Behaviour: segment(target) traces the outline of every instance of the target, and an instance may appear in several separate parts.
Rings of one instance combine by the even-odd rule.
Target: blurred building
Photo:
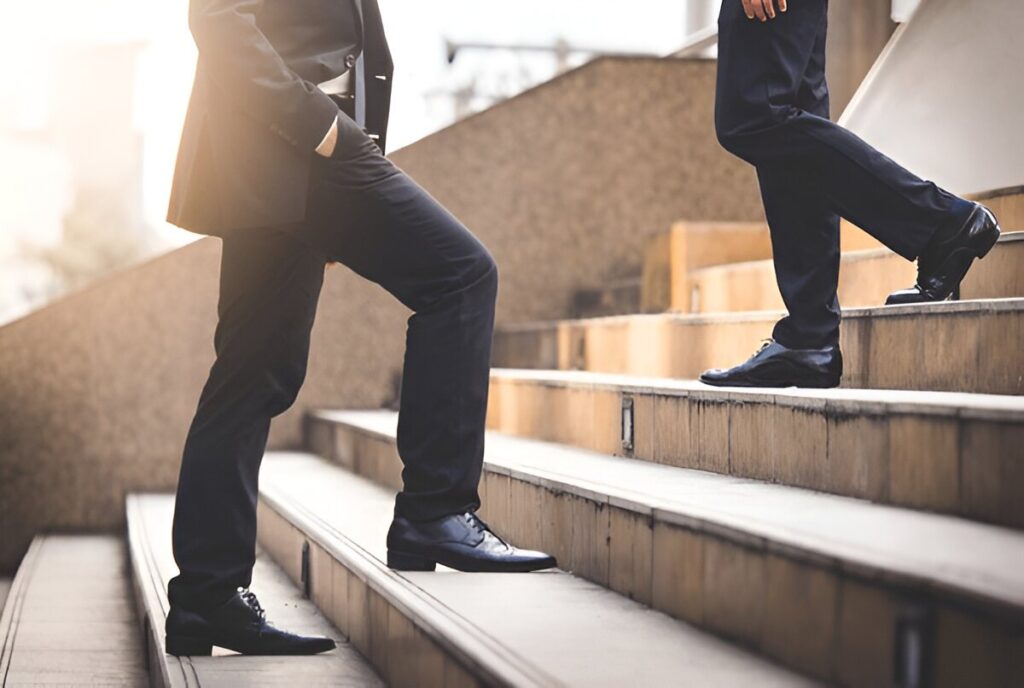
[[[25,107],[5,109],[6,115],[0,122],[0,148],[3,152],[0,176],[4,183],[5,201],[0,207],[0,264],[4,265],[0,282],[0,322],[14,318],[44,301],[143,256],[153,244],[142,211],[142,135],[134,124],[136,68],[142,42],[69,45],[50,57],[44,89],[32,95]]]

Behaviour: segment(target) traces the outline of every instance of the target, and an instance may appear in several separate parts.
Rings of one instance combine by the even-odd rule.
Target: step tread
[[[128,496],[127,507],[130,544],[139,593],[145,601],[148,632],[157,651],[151,659],[159,662],[166,678],[166,685],[185,686],[245,685],[250,686],[294,686],[298,680],[311,685],[345,685],[378,686],[383,685],[370,666],[289,580],[286,574],[263,552],[257,553],[252,586],[272,623],[297,633],[328,635],[337,641],[338,649],[318,655],[297,657],[243,656],[215,647],[213,657],[176,658],[163,652],[164,624],[168,607],[165,585],[177,572],[170,545],[174,502],[173,495],[141,494]]]
[[[13,578],[3,577],[0,580],[0,613],[2,613],[10,589],[13,581]]]
[[[785,313],[778,310],[761,311],[736,311],[709,313],[681,313],[675,312],[623,314],[582,318],[568,318],[557,320],[530,321],[505,325],[498,328],[498,333],[521,333],[554,328],[561,324],[579,324],[594,323],[613,324],[637,321],[656,322],[676,322],[690,324],[707,324],[749,322],[774,322]],[[1018,313],[1024,311],[1024,298],[1013,297],[1007,298],[980,299],[894,306],[879,306],[842,309],[843,319],[870,318],[874,319],[890,317],[905,318],[909,316],[938,317],[959,314]]]
[[[760,269],[761,266],[770,266],[774,263],[771,258],[758,260],[737,262],[710,266],[691,271],[690,276],[706,273],[736,270],[744,270],[752,267]],[[871,248],[845,252],[840,259],[845,263],[896,256],[891,250],[885,247]],[[997,243],[1002,244],[1024,241],[1024,231],[1003,231]]]
[[[866,412],[901,412],[968,417],[982,417],[993,420],[1024,421],[1024,398],[1013,395],[999,395],[952,392],[847,388],[819,389],[787,388],[781,389],[722,388],[709,386],[698,381],[653,377],[646,377],[573,370],[494,369],[491,377],[512,380],[523,380],[541,384],[568,385],[593,388],[616,389],[626,392],[684,396],[696,393],[708,398],[739,402],[767,400],[791,406],[820,408],[823,404],[832,405],[838,410],[858,410]]]
[[[143,647],[132,607],[130,583],[126,573],[124,543],[114,536],[74,535],[40,535],[35,538],[7,592],[0,624],[0,683],[6,686],[55,684],[127,685],[148,686]]]
[[[893,507],[775,484],[621,458],[551,443],[488,433],[486,461],[491,468],[517,477],[539,480],[588,498],[604,500],[684,526],[703,529],[824,561],[861,576],[891,580],[900,584],[925,588],[1016,615],[1024,611],[1024,578],[1018,574],[1024,565],[1024,533],[947,516]],[[317,415],[394,441],[397,415],[389,411],[322,411]]]
[[[431,617],[425,621],[446,625],[451,640],[487,646],[492,656],[502,657],[522,676],[516,682],[567,685],[660,685],[697,682],[711,686],[755,685],[764,686],[812,685],[811,682],[704,633],[589,582],[558,570],[529,574],[466,574],[445,570],[435,573],[396,573],[380,569],[385,553],[385,536],[393,514],[394,493],[313,455],[275,452],[266,455],[261,474],[261,497],[294,523],[306,521],[322,523],[317,532],[337,531],[341,547],[354,547],[376,560],[381,585],[399,585],[420,595],[418,603],[403,596],[411,608],[424,603],[447,612],[447,618]],[[315,526],[299,526],[309,537]],[[329,551],[333,544],[320,542]]]

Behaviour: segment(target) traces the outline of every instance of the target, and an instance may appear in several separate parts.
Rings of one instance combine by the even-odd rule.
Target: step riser
[[[844,356],[843,387],[871,389],[898,389],[1024,395],[1024,310],[974,310],[966,312],[898,315],[855,314],[844,319],[840,341]],[[525,330],[499,331],[495,341],[495,367],[575,370],[644,376],[695,379],[706,369],[733,366],[749,357],[757,342],[771,337],[776,318],[774,314],[743,320],[696,321],[662,316],[563,322]]]
[[[372,588],[364,578],[302,532],[262,499],[258,508],[258,539],[261,545],[299,587],[308,586],[310,598],[323,614],[348,637],[355,648],[366,657],[388,685],[413,688],[420,686],[446,686],[467,687],[505,684],[482,669],[469,670],[448,651],[435,642],[401,610]],[[303,580],[303,547],[308,542],[308,582]]]
[[[930,672],[943,678],[935,686],[978,685],[1004,686],[1011,670],[1013,631],[1001,621],[949,606],[919,590],[911,591],[881,580],[869,580],[828,560],[812,561],[731,531],[727,533],[702,522],[672,523],[664,513],[559,488],[558,483],[542,484],[486,465],[481,487],[482,515],[515,543],[552,552],[562,567],[680,619],[729,638],[817,678],[853,686],[892,685],[897,626],[917,610],[927,609],[932,636]],[[400,463],[392,440],[320,419],[319,442],[329,458],[368,468],[373,463],[390,464],[373,472],[379,475],[395,475]],[[356,463],[340,453],[356,445],[363,454]]]
[[[651,238],[646,245],[643,272],[643,283],[640,306],[644,312],[655,312],[667,310],[689,298],[690,288],[687,278],[688,272],[704,267],[736,262],[767,259],[771,257],[770,237],[767,226],[761,223],[709,223],[677,222],[668,232]]]
[[[1019,461],[1019,448],[1024,445],[1024,425],[973,418],[915,414],[897,409],[831,407],[822,402],[798,407],[786,404],[786,398],[746,397],[743,403],[722,400],[722,395],[665,396],[598,388],[578,388],[493,377],[487,427],[502,433],[570,445],[603,453],[789,485],[902,506],[925,509],[1013,527],[1024,527],[1024,462]],[[623,398],[633,400],[633,448],[627,452],[623,447]]]
[[[697,313],[780,310],[785,308],[778,290],[772,265],[768,261],[700,270],[689,275],[690,297],[682,303],[672,303],[674,310]],[[913,284],[916,278],[916,265],[894,254],[884,253],[877,256],[858,256],[844,261],[840,272],[839,299],[842,306],[848,308],[877,306],[883,304],[889,293]],[[961,295],[962,299],[1007,298],[1024,296],[1024,271],[1019,270],[1024,261],[1024,241],[1001,241],[984,260],[976,262],[962,284]]]

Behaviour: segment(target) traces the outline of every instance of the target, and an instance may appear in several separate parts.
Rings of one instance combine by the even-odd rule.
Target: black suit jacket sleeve
[[[199,50],[199,62],[213,84],[238,104],[239,112],[251,117],[303,152],[312,152],[322,141],[338,113],[338,105],[315,85],[299,76],[288,67],[256,24],[255,14],[264,0],[190,0],[189,25]]]

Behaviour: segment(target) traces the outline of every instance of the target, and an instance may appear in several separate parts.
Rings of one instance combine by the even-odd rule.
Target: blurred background
[[[2,0],[4,22],[0,26],[0,58],[7,67],[0,83],[0,323],[15,319],[53,298],[114,269],[197,238],[164,222],[172,172],[197,54],[187,26],[187,0],[165,0],[141,3],[133,0],[52,0],[43,4]],[[630,4],[576,0],[522,0],[513,4],[451,0],[426,3],[403,0],[380,0],[397,69],[389,140],[394,150],[603,53],[665,55],[679,47],[687,36],[715,20],[718,3],[713,0],[633,0]]]

